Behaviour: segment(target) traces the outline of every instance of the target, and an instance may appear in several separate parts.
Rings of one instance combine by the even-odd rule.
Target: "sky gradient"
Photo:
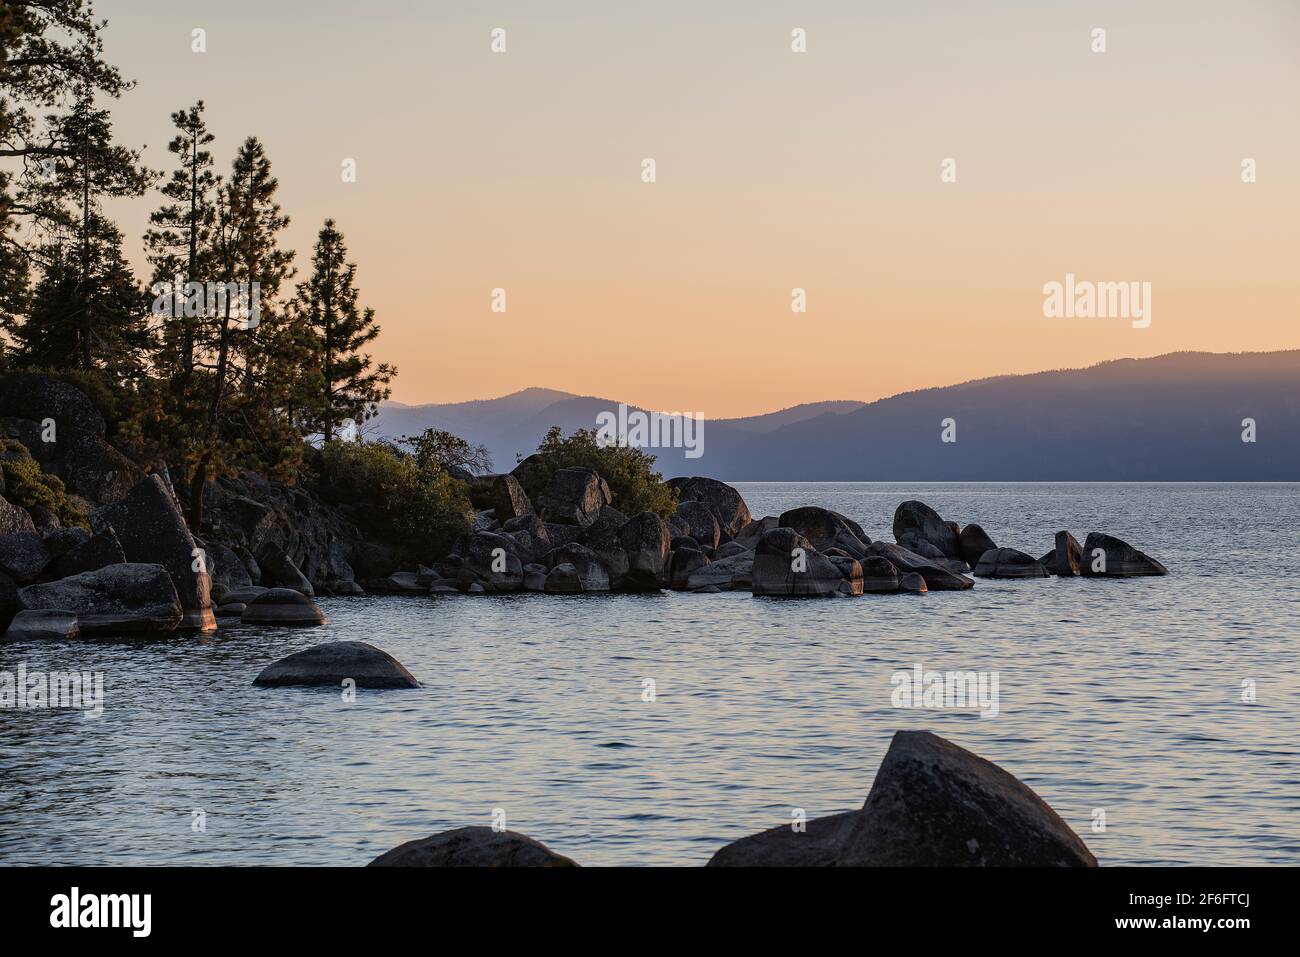
[[[109,58],[140,84],[114,108],[121,141],[144,145],[149,166],[170,169],[168,113],[204,98],[221,172],[248,133],[267,143],[301,270],[322,220],[334,216],[358,265],[362,302],[375,308],[383,331],[373,354],[400,367],[393,398],[409,403],[479,399],[538,385],[713,416],[745,415],[819,399],[872,399],[914,388],[1189,349],[1235,351],[1300,348],[1300,122],[1300,5],[1293,0],[1104,2],[713,2],[659,2],[634,11],[603,2],[453,4],[412,0],[296,3],[243,0],[98,0]],[[1084,279],[1152,282],[1153,324],[1141,330],[1122,320],[1044,318],[1042,286],[1069,273]],[[158,194],[111,206],[145,275],[140,240]],[[491,28],[507,29],[507,53],[490,52]],[[792,288],[807,289],[807,314],[791,313]],[[492,289],[507,289],[508,312],[490,311]],[[190,52],[193,28],[207,30],[207,53]],[[807,30],[807,53],[790,52],[793,28]],[[1258,182],[1241,183],[1244,157],[1258,161]],[[656,159],[657,183],[641,182],[642,158]],[[941,162],[956,159],[957,183],[940,182]],[[1093,28],[1106,29],[1107,52],[1090,51]],[[343,159],[357,160],[357,182],[341,181]]]

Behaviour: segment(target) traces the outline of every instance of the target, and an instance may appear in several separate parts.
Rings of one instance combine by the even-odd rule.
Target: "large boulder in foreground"
[[[593,470],[584,468],[566,468],[556,470],[552,475],[545,491],[538,497],[537,509],[544,522],[585,527],[592,524],[601,508],[612,503],[612,495],[606,481]]]
[[[893,520],[892,530],[897,544],[914,551],[914,544],[919,541],[927,542],[939,549],[948,558],[961,559],[958,537],[952,526],[944,521],[935,510],[920,501],[910,500],[902,502],[897,508]]]
[[[704,503],[717,519],[723,542],[735,538],[752,520],[750,512],[743,498],[737,490],[722,482],[707,477],[673,478],[667,484],[677,492],[679,502],[694,501]]]
[[[973,580],[899,545],[876,541],[867,547],[868,554],[883,557],[892,563],[900,572],[900,584],[902,575],[906,573],[917,573],[924,579],[928,590],[964,590],[974,586]]]
[[[183,612],[172,578],[166,569],[157,564],[127,563],[110,566],[47,583],[31,585],[19,591],[19,598],[25,608],[69,611],[76,614],[81,632],[85,634],[163,634],[175,631],[183,619]]]
[[[128,563],[156,563],[166,568],[171,577],[184,612],[181,628],[208,631],[215,630],[216,624],[210,601],[210,580],[205,561],[199,561],[196,555],[197,545],[185,523],[179,507],[159,475],[151,474],[136,484],[122,501],[97,510],[91,517],[97,532],[110,525],[114,529]]]
[[[719,849],[708,862],[708,867],[822,867],[831,865],[841,851],[849,835],[856,826],[860,811],[852,810],[807,821],[802,832],[788,823],[738,840]]]
[[[817,551],[809,540],[790,528],[776,528],[763,536],[758,543],[751,571],[752,583],[751,593],[756,596],[826,596],[841,591],[841,585],[845,580],[841,571],[831,559]],[[859,565],[856,580],[857,595],[861,593],[861,569]]]
[[[997,548],[996,544],[978,523],[972,523],[962,528],[958,538],[958,547],[961,560],[973,568],[979,561],[983,554],[991,549]]]
[[[280,588],[270,588],[258,594],[247,601],[241,617],[244,624],[287,626],[315,626],[325,624],[325,617],[313,599],[294,589]]]
[[[1027,786],[1000,767],[927,731],[899,731],[895,735],[856,823],[835,860],[838,866],[930,866],[941,867],[992,866],[1056,867],[1097,866],[1096,858],[1058,814]]]
[[[1000,547],[986,551],[980,558],[974,569],[973,574],[978,577],[1018,579],[1027,578],[1044,578],[1049,577],[1048,571],[1038,560],[1027,554],[1012,548]]]
[[[489,827],[471,826],[442,832],[423,839],[406,842],[381,855],[366,866],[373,867],[578,867],[574,861],[552,851],[540,842],[516,832],[495,830]]]
[[[420,684],[401,663],[385,652],[365,642],[343,641],[322,644],[280,659],[263,669],[252,683],[256,686],[267,687],[340,685],[346,680],[352,680],[358,688],[416,688]]]
[[[1085,576],[1102,577],[1131,577],[1168,575],[1168,570],[1159,562],[1120,539],[1101,533],[1092,532],[1086,537],[1080,564],[1080,573]]]

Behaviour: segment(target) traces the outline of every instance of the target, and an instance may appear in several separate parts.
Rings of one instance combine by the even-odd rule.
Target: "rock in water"
[[[481,584],[485,592],[496,594],[520,591],[523,586],[524,573],[521,555],[522,548],[518,540],[511,536],[493,532],[475,532],[471,538],[462,563],[457,575],[457,587],[462,591],[466,591],[475,583]]]
[[[575,862],[550,850],[544,844],[517,832],[497,831],[490,827],[470,826],[442,832],[429,837],[404,843],[378,857],[367,865],[371,867],[578,867]]]
[[[663,576],[668,558],[670,541],[667,527],[662,518],[651,512],[643,512],[627,521],[618,531],[618,540],[627,557],[627,569],[620,583],[623,589],[637,591],[658,591],[660,580]]]
[[[174,631],[181,623],[183,612],[171,577],[165,568],[156,564],[128,563],[114,565],[43,584],[31,585],[18,591],[20,600],[26,608],[69,611],[76,614],[81,632],[85,634],[164,634]]]
[[[184,613],[181,628],[210,631],[216,628],[210,600],[210,580],[205,561],[200,563],[196,556],[197,546],[175,501],[158,475],[148,476],[134,486],[123,501],[100,509],[91,518],[98,531],[109,525],[114,529],[128,563],[157,563],[166,568],[172,579]]]
[[[765,534],[758,543],[752,568],[752,595],[759,596],[798,595],[817,596],[830,595],[838,591],[844,578],[840,570],[831,559],[817,551],[808,540],[790,528],[777,528]],[[859,565],[856,582],[857,593],[861,593],[861,570]]]
[[[558,547],[547,554],[545,562],[554,572],[557,565],[568,564],[573,566],[582,592],[608,592],[610,588],[609,574],[591,549],[575,542]],[[546,591],[552,591],[549,575]]]
[[[678,547],[672,551],[667,575],[669,587],[674,590],[685,590],[691,587],[690,582],[694,577],[701,588],[706,584],[717,584],[716,582],[697,579],[698,573],[710,565],[710,559],[700,550],[687,547]]]
[[[1082,549],[1079,543],[1069,531],[1063,530],[1056,533],[1053,559],[1049,571],[1059,576],[1071,576],[1080,574]]]
[[[883,556],[873,555],[862,561],[863,579],[863,592],[869,594],[879,594],[894,593],[899,590],[899,574],[897,568]]]
[[[830,866],[841,851],[847,838],[857,824],[860,811],[854,810],[806,821],[806,831],[796,831],[789,823],[741,839],[719,849],[708,862],[708,867],[815,867]]]
[[[721,528],[714,513],[703,503],[691,500],[678,503],[676,514],[686,525],[686,534],[700,544],[713,548],[717,546],[721,539]]]
[[[258,594],[249,600],[242,615],[242,621],[247,624],[294,626],[313,626],[325,624],[325,617],[313,599],[294,589],[272,588]]]
[[[752,589],[752,571],[754,560],[753,553],[746,551],[710,562],[706,559],[687,575],[684,587],[691,591],[700,591],[711,586],[721,591],[732,590],[741,590],[748,591]]]
[[[905,548],[913,550],[914,543],[920,541],[928,542],[940,550],[947,558],[961,559],[957,536],[950,525],[945,522],[934,509],[919,501],[909,500],[900,504],[895,512],[892,529],[896,542]]]
[[[612,503],[612,496],[607,482],[593,470],[584,468],[558,469],[553,473],[545,491],[538,499],[537,503],[541,518],[548,523],[584,526],[590,525],[602,507]]]
[[[296,564],[279,544],[267,542],[257,551],[256,560],[261,572],[261,582],[269,587],[287,588],[295,590],[309,597],[315,597],[314,588]]]
[[[1168,571],[1161,563],[1123,541],[1110,535],[1092,532],[1088,534],[1083,549],[1080,566],[1080,573],[1085,576],[1106,577],[1130,577],[1167,575]]]
[[[1057,814],[1028,787],[1000,767],[925,730],[896,732],[856,823],[835,863],[841,866],[1096,866],[1096,859],[1081,840]]]
[[[996,548],[996,544],[978,523],[972,523],[964,527],[958,537],[958,547],[960,554],[960,558],[973,568],[986,551]]]
[[[815,548],[824,552],[833,547],[840,548],[853,557],[860,560],[866,557],[866,547],[871,541],[858,525],[839,513],[816,506],[806,506],[783,512],[778,521],[779,526],[793,529],[812,543]]]
[[[899,570],[900,574],[914,572],[923,577],[929,590],[962,590],[974,587],[974,580],[940,565],[935,561],[917,554],[904,547],[880,541],[876,541],[867,547],[868,554],[886,558]]]
[[[919,574],[912,572],[900,574],[898,589],[899,593],[920,594],[924,594],[928,592],[928,588],[925,579]]]
[[[542,590],[549,594],[579,594],[584,590],[576,566],[570,562],[562,562],[555,565],[546,576]]]
[[[1023,552],[1011,548],[1001,547],[988,550],[980,558],[974,570],[973,574],[979,577],[998,578],[1048,578],[1048,571],[1037,560]]]
[[[355,641],[343,641],[322,644],[280,659],[263,669],[253,682],[254,686],[271,687],[331,685],[338,686],[350,678],[358,688],[420,688],[419,683],[401,663],[387,653],[367,643]]]
[[[80,633],[76,615],[68,611],[49,609],[35,609],[20,611],[13,619],[3,637],[3,641],[10,642],[33,640],[68,640],[78,638]]]
[[[679,502],[692,501],[700,502],[707,506],[717,520],[723,541],[728,541],[736,537],[752,521],[749,509],[740,493],[732,487],[714,479],[705,477],[675,478],[666,483],[677,491]]]

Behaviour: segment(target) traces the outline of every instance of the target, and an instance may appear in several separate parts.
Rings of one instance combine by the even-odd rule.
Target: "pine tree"
[[[122,233],[110,222],[93,214],[86,224],[85,238],[52,246],[31,299],[30,314],[13,334],[19,363],[60,368],[93,368],[105,372],[110,381],[120,383],[138,379],[144,368],[143,358],[152,348],[147,296],[138,283],[122,252]],[[87,325],[83,317],[93,315],[94,323]],[[91,356],[91,365],[85,365],[85,356]]]
[[[220,183],[213,171],[213,156],[205,147],[214,140],[203,117],[204,105],[202,99],[188,109],[174,112],[170,117],[178,133],[168,144],[168,150],[181,160],[160,192],[168,201],[150,215],[152,227],[144,236],[154,268],[154,284],[172,285],[179,276],[184,281],[206,282],[212,279],[213,252],[212,247],[216,209],[213,193]],[[183,315],[165,320],[160,368],[163,373],[175,376],[177,389],[182,390],[188,385],[194,371],[199,318]]]
[[[347,249],[333,219],[326,219],[314,249],[312,276],[297,288],[294,310],[304,318],[313,336],[315,357],[314,373],[320,390],[314,403],[315,426],[327,441],[332,440],[341,423],[349,419],[359,424],[374,414],[376,404],[391,395],[388,384],[397,371],[386,363],[372,368],[372,358],[360,350],[378,336],[380,328],[375,321],[373,308],[359,309],[356,283],[356,264],[347,262]]]

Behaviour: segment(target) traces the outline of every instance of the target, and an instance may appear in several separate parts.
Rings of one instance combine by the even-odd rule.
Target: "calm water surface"
[[[499,807],[509,824],[585,864],[702,865],[722,843],[789,820],[795,806],[815,816],[861,805],[894,729],[928,728],[1002,765],[1036,789],[1084,838],[1103,864],[1294,864],[1300,861],[1300,674],[1297,662],[1299,485],[941,485],[753,483],[739,485],[756,517],[804,504],[833,506],[885,540],[896,503],[917,496],[960,523],[979,521],[1000,543],[1042,555],[1057,529],[1111,531],[1166,562],[1169,578],[1127,580],[979,581],[973,592],[803,601],[755,599],[746,594],[559,597],[324,599],[329,626],[308,630],[225,628],[218,635],[138,645],[97,643],[0,645],[0,668],[102,670],[107,710],[97,721],[57,711],[0,711],[0,864],[363,864],[399,842],[464,824],[488,824]],[[334,689],[254,690],[249,683],[267,662],[320,641],[369,640],[400,658],[424,685],[417,691],[362,692],[351,705]],[[919,663],[929,670],[998,671],[1000,714],[893,708],[890,677]],[[1241,701],[1245,679],[1255,681],[1257,703]],[[656,682],[656,701],[641,700],[646,678]],[[1105,832],[1091,829],[1096,809],[1105,810]],[[195,809],[205,812],[206,831],[192,830]]]

